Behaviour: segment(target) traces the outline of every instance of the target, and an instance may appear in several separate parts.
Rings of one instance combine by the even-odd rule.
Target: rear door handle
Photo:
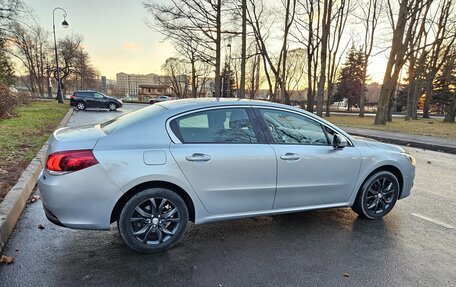
[[[189,156],[186,157],[186,160],[189,161],[200,161],[205,162],[210,160],[212,158],[208,155],[199,153],[194,153],[193,155]]]
[[[286,153],[286,154],[279,157],[283,160],[299,160],[300,158],[301,157],[297,154],[293,153]]]

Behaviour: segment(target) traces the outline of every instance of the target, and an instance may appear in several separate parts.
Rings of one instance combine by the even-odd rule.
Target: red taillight
[[[75,150],[73,151],[69,151],[57,152],[49,155],[47,160],[46,167],[49,171],[59,172],[63,172],[76,171],[98,164],[98,162],[91,150]]]

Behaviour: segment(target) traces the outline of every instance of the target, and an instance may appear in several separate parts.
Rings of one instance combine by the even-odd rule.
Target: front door
[[[271,144],[276,153],[278,170],[277,181],[277,192],[274,204],[274,209],[317,206],[334,205],[348,202],[353,190],[359,171],[361,163],[360,153],[354,146],[348,146],[342,149],[333,149],[330,135],[324,126],[311,118],[294,112],[274,109],[259,109],[258,115],[263,119],[271,138]]]
[[[216,214],[239,213],[272,209],[276,187],[276,158],[272,147],[262,142],[262,135],[256,125],[254,130],[251,119],[255,120],[252,111],[247,108],[218,108],[194,112],[180,117],[171,121],[170,125],[175,135],[180,139],[181,143],[175,143],[171,145],[170,150],[176,161],[209,213]]]

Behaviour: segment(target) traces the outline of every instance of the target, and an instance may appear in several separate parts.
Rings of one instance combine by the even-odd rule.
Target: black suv
[[[83,110],[87,108],[106,108],[112,111],[114,111],[118,108],[122,107],[123,104],[121,100],[111,97],[105,95],[101,93],[94,91],[87,90],[78,91],[74,92],[70,99],[70,105],[75,107],[80,110]]]

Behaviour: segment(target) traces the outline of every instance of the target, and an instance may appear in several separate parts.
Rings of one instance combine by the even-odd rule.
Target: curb
[[[47,150],[48,144],[47,141],[37,154],[31,161],[20,177],[17,182],[9,191],[0,206],[0,255],[6,245],[11,234],[21,216],[22,212],[24,209],[27,201],[34,189],[40,173],[43,168],[42,162],[44,162]],[[73,110],[71,107],[59,124],[58,128],[66,126],[72,114]]]
[[[374,139],[382,142],[400,145],[429,150],[431,150],[439,152],[443,152],[452,154],[456,154],[456,147],[449,146],[423,142],[413,141],[403,139],[380,136],[370,135],[360,132],[353,131],[348,128],[342,128],[351,135]]]

